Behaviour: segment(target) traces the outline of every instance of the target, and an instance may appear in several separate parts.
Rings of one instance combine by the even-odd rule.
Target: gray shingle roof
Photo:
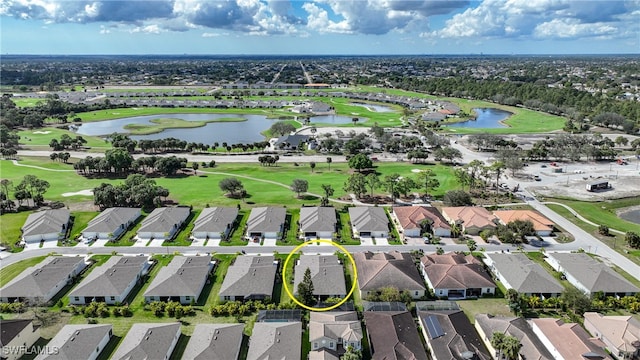
[[[87,359],[94,353],[100,342],[112,329],[112,324],[86,324],[81,325],[65,325],[46,346],[52,353],[48,355],[39,355],[36,359],[41,360],[45,359],[49,360],[60,359]]]
[[[248,297],[252,295],[261,295],[272,296],[277,267],[274,263],[274,256],[239,256],[235,259],[235,263],[228,268],[227,273],[224,279],[219,293],[220,297],[229,296],[241,296]]]
[[[624,278],[611,268],[584,253],[551,253],[546,255],[556,259],[564,271],[569,274],[577,280],[591,292],[601,291],[606,293],[611,292],[625,293],[629,292],[634,293],[640,291],[640,289]]]
[[[258,207],[252,209],[249,217],[247,221],[247,232],[276,232],[281,231],[281,228],[285,221],[286,217],[286,209],[281,207]]]
[[[170,232],[176,223],[178,226],[187,219],[190,213],[190,209],[187,207],[165,207],[163,208],[156,208],[143,220],[138,232]]]
[[[73,297],[116,296],[122,294],[123,292],[140,273],[145,263],[148,259],[146,257],[128,256],[112,256],[107,262],[91,271],[79,285],[69,293],[69,297]]]
[[[383,208],[379,207],[349,207],[349,214],[352,225],[360,232],[379,231],[388,231],[389,229],[388,224],[389,222],[386,214]]]
[[[220,233],[226,231],[227,227],[233,224],[238,214],[237,208],[231,207],[212,207],[203,209],[201,213],[194,223],[193,232],[215,232]]]
[[[311,312],[309,324],[309,342],[325,337],[336,340],[343,339],[347,342],[360,342],[363,337],[363,333],[361,324],[355,311],[342,312],[336,311],[329,311],[325,312]]]
[[[140,213],[140,208],[130,208],[118,207],[116,208],[109,208],[105,210],[89,222],[87,227],[82,232],[112,233],[115,232],[121,225],[125,224],[138,213],[138,217]]]
[[[418,317],[427,330],[427,336],[440,335],[430,333],[428,322],[437,322],[445,334],[427,339],[431,344],[431,349],[435,354],[438,359],[445,359],[464,360],[462,354],[466,352],[474,353],[477,356],[472,359],[483,360],[488,360],[492,359],[485,345],[478,335],[476,331],[462,310],[432,310],[428,311],[418,311]]]
[[[181,324],[177,322],[173,323],[135,323],[121,342],[111,359],[118,360],[164,359],[169,350],[174,338],[180,331]]]
[[[66,278],[70,276],[79,263],[84,262],[84,258],[80,257],[50,256],[38,264],[25,270],[19,275],[0,289],[0,295],[3,297],[41,297],[45,295],[57,284]]]
[[[427,360],[428,358],[421,340],[411,313],[404,311],[365,311],[364,314],[365,323],[370,340],[370,345],[373,350],[373,359],[386,359]]]
[[[334,232],[337,220],[336,219],[336,213],[334,207],[302,207],[300,210],[300,230],[303,232]]]
[[[426,290],[424,282],[417,269],[409,253],[401,253],[397,251],[393,251],[388,253],[373,253],[369,252],[359,253],[354,253],[353,257],[358,269],[358,283],[362,291],[371,291],[386,287],[392,286],[402,290]]]
[[[237,360],[243,338],[244,324],[198,324],[195,328],[190,340],[182,356],[183,359],[202,360]]]
[[[475,317],[476,326],[481,328],[484,334],[490,338],[494,332],[500,332],[510,336],[516,337],[520,342],[521,346],[520,353],[525,359],[550,360],[554,358],[535,334],[525,319],[520,317],[496,317],[486,314],[477,314]]]
[[[562,293],[565,288],[541,266],[531,260],[524,254],[491,253],[485,255],[493,261],[495,267],[498,271],[509,283],[514,289],[520,293]]]
[[[197,298],[200,294],[205,280],[210,270],[211,262],[211,256],[176,256],[167,266],[160,269],[160,270],[145,292],[143,296],[191,296]]]
[[[294,291],[297,295],[298,284],[302,282],[306,268],[310,269],[312,281],[314,286],[313,294],[317,296],[326,295],[346,295],[346,289],[343,266],[335,255],[300,255],[299,264],[295,266],[294,287]]]
[[[296,360],[301,358],[302,333],[301,322],[288,322],[284,323],[272,322],[259,322],[254,325],[246,360],[266,360],[270,359],[279,360]]]
[[[70,211],[66,209],[57,209],[53,210],[48,210],[36,212],[29,215],[22,228],[23,236],[30,236],[34,235],[64,232],[62,227],[69,222],[70,216]]]
[[[7,345],[27,327],[31,324],[33,320],[29,319],[18,319],[8,320],[0,319],[0,347]]]

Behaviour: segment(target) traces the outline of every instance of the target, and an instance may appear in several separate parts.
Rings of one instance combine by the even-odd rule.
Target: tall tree
[[[219,188],[224,191],[228,193],[231,197],[236,196],[244,189],[242,182],[236,178],[225,178],[219,182]]]
[[[366,180],[365,176],[361,173],[354,173],[349,176],[344,185],[344,191],[355,194],[356,198],[361,198],[363,194],[365,194],[367,190],[366,184]]]
[[[399,181],[401,177],[398,173],[394,173],[384,177],[383,184],[386,190],[390,193],[392,201],[393,202],[395,202],[395,198],[399,195],[398,186],[398,181]]]
[[[441,185],[439,182],[434,171],[430,169],[426,169],[418,173],[418,180],[421,185],[424,186],[426,196],[429,196],[429,192],[434,189]]]
[[[321,200],[321,206],[328,206],[329,204],[329,198],[334,195],[334,190],[330,184],[322,184],[321,186],[323,190],[324,194],[324,195]]]
[[[313,282],[311,276],[311,272],[309,268],[307,268],[304,273],[303,279],[298,285],[297,289],[299,300],[304,304],[308,306],[313,306],[316,302],[313,292],[314,292],[314,287]]]
[[[330,169],[332,161],[332,158],[331,157],[327,157],[326,160],[326,161],[328,165],[328,171],[332,171]]]
[[[376,173],[371,173],[367,175],[366,176],[366,184],[370,191],[370,196],[373,197],[374,195],[374,190],[381,185],[381,183],[379,177]]]
[[[297,193],[297,197],[300,198],[301,194],[302,193],[307,191],[308,189],[308,181],[303,179],[294,179],[290,187],[292,191],[296,192]]]
[[[363,154],[357,154],[349,159],[348,164],[349,167],[359,172],[360,172],[365,169],[369,169],[373,167],[372,161],[367,155]]]

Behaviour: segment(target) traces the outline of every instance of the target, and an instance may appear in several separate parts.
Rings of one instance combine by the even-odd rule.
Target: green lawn
[[[192,205],[196,208],[202,208],[207,204],[224,206],[249,205],[285,205],[296,208],[302,205],[319,205],[319,199],[311,197],[296,198],[295,194],[289,188],[293,180],[297,178],[308,180],[309,191],[319,195],[323,193],[321,184],[329,184],[335,189],[334,198],[346,196],[343,188],[350,171],[346,163],[333,163],[330,170],[321,163],[312,174],[308,166],[296,166],[291,163],[283,163],[269,167],[261,166],[257,163],[227,163],[219,164],[214,168],[200,169],[197,176],[161,178],[155,178],[157,184],[170,189],[170,198],[184,204]],[[65,168],[70,171],[57,171],[18,166],[7,160],[0,160],[0,172],[2,176],[18,184],[25,175],[31,174],[48,181],[51,186],[45,194],[45,199],[62,201],[66,203],[92,200],[92,196],[77,195],[69,197],[61,196],[65,193],[91,189],[103,183],[121,183],[123,179],[88,179],[74,172],[71,165],[60,164],[44,159],[40,161],[29,159],[29,165],[55,166],[57,170]],[[411,170],[428,166],[437,173],[441,186],[431,192],[437,197],[443,196],[444,192],[458,187],[452,167],[441,165],[422,165],[400,162],[377,163],[377,171],[381,177],[393,173],[408,177],[417,177]],[[228,177],[238,177],[242,182],[249,195],[244,201],[226,197],[217,185],[223,179]],[[271,181],[279,184],[275,184],[264,181]]]
[[[506,298],[481,298],[477,299],[460,300],[456,302],[463,311],[472,324],[475,323],[475,315],[485,313],[497,316],[513,316],[510,310]]]
[[[49,144],[52,139],[60,139],[63,134],[67,134],[72,138],[79,136],[78,134],[68,130],[61,129],[54,127],[46,127],[37,129],[17,131],[20,138],[20,144],[27,148],[31,146],[44,146],[50,149]],[[88,143],[84,145],[94,148],[110,148],[111,144],[103,139],[93,136],[81,135]]]
[[[562,203],[570,207],[587,219],[597,224],[602,224],[614,229],[625,232],[632,231],[640,234],[640,225],[624,220],[617,216],[616,210],[632,206],[636,206],[640,205],[640,197],[632,197],[634,198],[619,199],[611,201],[593,202],[588,202],[573,200],[550,198],[545,199],[548,201]]]
[[[192,241],[189,237],[193,228],[195,220],[200,214],[201,210],[193,210],[190,214],[183,226],[176,236],[175,236],[173,240],[163,242],[162,246],[187,246],[191,245]]]
[[[23,248],[16,248],[15,243],[19,241],[21,233],[21,228],[26,220],[30,212],[21,212],[19,213],[7,213],[0,216],[0,242],[4,247],[10,248],[14,251],[19,251]]]
[[[624,239],[624,235],[615,234],[613,233],[609,236],[599,235],[597,227],[586,223],[578,219],[568,210],[561,206],[553,204],[547,204],[549,208],[573,223],[585,231],[597,238],[611,248],[617,251],[632,261],[639,265],[640,265],[640,257],[634,254],[631,248],[628,247]],[[588,252],[596,250],[594,249],[583,249]]]
[[[270,118],[277,118],[281,116],[291,116],[291,113],[283,110],[273,109],[220,109],[198,108],[173,108],[151,107],[145,107],[143,108],[121,108],[78,113],[77,117],[81,118],[83,122],[90,122],[116,119],[139,116],[171,114],[191,114],[195,113],[200,114],[204,113],[219,114],[231,114],[235,115],[242,114],[251,114],[264,115]]]
[[[40,104],[44,104],[46,100],[41,98],[27,98],[17,97],[13,97],[12,96],[11,101],[15,103],[18,108],[25,107],[34,107]]]
[[[78,243],[74,240],[80,236],[82,231],[86,228],[88,223],[95,217],[100,213],[98,212],[83,212],[80,211],[76,212],[72,212],[71,216],[73,217],[73,225],[69,234],[67,242],[68,245],[73,246]]]
[[[10,265],[0,268],[0,287],[3,286],[14,278],[26,269],[35,265],[39,263],[47,257],[45,256],[39,256],[20,261]]]

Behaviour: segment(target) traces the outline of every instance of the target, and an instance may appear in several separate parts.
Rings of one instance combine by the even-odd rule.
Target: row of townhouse
[[[499,223],[505,224],[515,220],[530,220],[534,225],[535,231],[541,236],[548,236],[553,230],[555,224],[536,212],[527,210],[509,210],[490,212],[482,207],[444,207],[441,213],[437,208],[426,206],[405,206],[393,207],[390,214],[394,222],[390,222],[386,211],[381,207],[363,207],[349,207],[349,214],[354,238],[364,239],[387,239],[394,223],[403,238],[423,236],[425,232],[440,237],[451,237],[451,225],[458,224],[467,234],[477,234],[484,230],[492,230]],[[70,212],[66,209],[44,210],[30,214],[22,228],[22,240],[28,244],[42,241],[64,239],[69,229]],[[137,233],[137,238],[143,240],[170,240],[181,230],[192,210],[187,207],[164,207],[156,209],[144,219]],[[90,221],[86,229],[82,230],[82,238],[90,240],[115,240],[125,232],[141,215],[140,208],[108,208]],[[192,237],[198,239],[221,239],[227,237],[237,224],[238,209],[230,207],[213,207],[204,209],[196,220],[192,232]],[[285,231],[286,209],[282,207],[258,207],[252,209],[246,224],[246,238],[255,240],[280,238]],[[337,217],[334,207],[303,207],[300,211],[300,236],[307,239],[332,239],[337,229]]]
[[[416,302],[417,321],[403,303],[364,303],[362,319],[356,311],[339,309],[326,312],[311,312],[308,321],[309,360],[339,359],[348,349],[362,350],[365,335],[373,359],[395,359],[434,360],[467,359],[486,360],[499,358],[500,351],[492,346],[492,338],[498,334],[514,337],[519,341],[518,358],[547,360],[558,359],[575,360],[592,359],[637,359],[640,355],[640,322],[632,316],[608,316],[590,312],[584,314],[584,328],[575,323],[566,323],[559,319],[549,318],[526,319],[521,317],[501,317],[481,313],[475,316],[473,325],[456,303],[447,301]],[[246,359],[251,360],[271,358],[286,360],[302,360],[303,337],[302,314],[300,310],[264,310],[259,312],[250,338],[243,334],[246,324],[228,323],[197,324],[182,354],[183,359],[239,359],[245,345]],[[170,359],[183,332],[179,322],[165,323],[135,323],[111,355],[111,359]],[[37,359],[79,358],[92,360],[109,354],[103,354],[113,335],[112,324],[65,325],[44,348],[39,348]],[[40,330],[30,319],[0,320],[3,331],[2,359],[17,360],[33,347],[40,336]]]

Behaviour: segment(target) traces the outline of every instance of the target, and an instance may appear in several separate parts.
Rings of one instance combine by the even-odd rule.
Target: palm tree
[[[327,157],[326,160],[326,161],[328,165],[328,171],[330,171],[330,167],[332,162],[332,158],[331,157]]]
[[[501,358],[503,346],[504,346],[505,340],[506,337],[504,333],[500,332],[493,332],[491,338],[491,342],[490,340],[491,345],[496,351],[497,352],[496,356],[497,358]]]
[[[518,360],[520,348],[522,345],[519,340],[515,337],[511,336],[506,336],[502,345],[502,349],[504,353],[505,358],[508,360]]]

